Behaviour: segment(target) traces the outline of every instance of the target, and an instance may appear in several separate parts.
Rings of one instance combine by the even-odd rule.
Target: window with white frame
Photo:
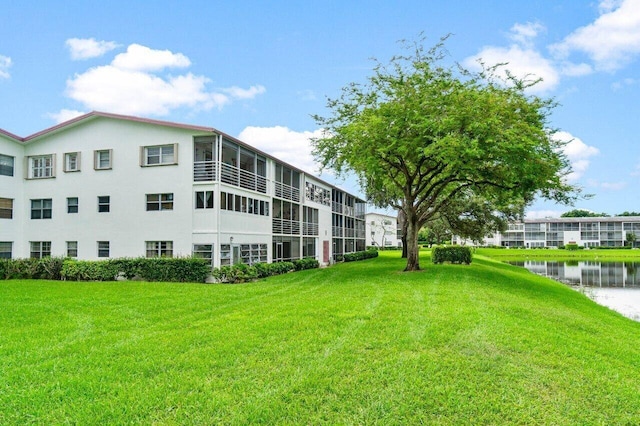
[[[14,157],[6,155],[0,154],[0,175],[9,176],[13,176],[14,174]]]
[[[49,154],[47,155],[34,156],[28,157],[28,178],[33,179],[37,179],[50,178],[55,177],[55,154]]]
[[[195,209],[210,209],[214,208],[214,191],[196,191],[196,202]]]
[[[0,242],[0,259],[11,259],[12,257],[12,242]]]
[[[110,242],[108,241],[97,241],[97,247],[98,257],[104,258],[110,256]]]
[[[107,149],[105,150],[98,150],[94,151],[94,170],[107,170],[112,169],[112,149]]]
[[[67,257],[77,258],[78,254],[78,242],[76,241],[67,241],[66,244],[67,253]]]
[[[78,213],[79,202],[78,201],[78,197],[68,197],[67,200],[67,212],[70,213]]]
[[[13,217],[13,199],[5,198],[0,198],[0,219],[12,219]]]
[[[146,241],[146,257],[150,258],[153,257],[173,257],[173,241]]]
[[[31,241],[30,244],[30,257],[33,258],[38,258],[38,259],[51,256],[51,241]]]
[[[64,158],[64,172],[75,172],[80,171],[80,152],[71,152],[69,153],[65,153]]]
[[[211,244],[194,244],[192,252],[193,256],[196,257],[206,259],[213,267],[214,256],[213,258],[214,252],[214,246]]]
[[[110,196],[98,196],[98,212],[102,213],[106,212],[110,212]]]
[[[31,199],[31,219],[52,219],[52,199]]]
[[[173,193],[167,193],[163,194],[146,194],[146,210],[150,211],[173,210],[173,204],[174,198]]]
[[[147,166],[173,165],[178,164],[177,159],[177,144],[165,144],[167,145],[150,146],[144,147],[141,151],[142,156],[140,165]]]

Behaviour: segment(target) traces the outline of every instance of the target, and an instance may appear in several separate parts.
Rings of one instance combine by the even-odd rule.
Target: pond
[[[580,261],[563,262],[559,261],[521,261],[508,263],[523,267],[534,273],[548,277],[569,285],[583,292],[594,301],[617,311],[633,320],[640,321],[640,262],[614,262]]]

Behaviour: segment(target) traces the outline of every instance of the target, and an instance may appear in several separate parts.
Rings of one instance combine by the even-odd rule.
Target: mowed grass
[[[553,249],[542,249],[538,248],[530,249],[515,249],[477,248],[474,253],[505,261],[535,260],[568,261],[574,260],[578,261],[582,260],[610,262],[640,262],[640,249],[586,249],[575,250]]]
[[[0,281],[0,424],[463,424],[640,424],[640,325],[598,305],[568,287],[478,255],[471,266],[432,265],[426,255],[422,259],[423,272],[401,273],[404,263],[397,252],[385,252],[378,258],[318,270],[304,271],[249,284],[227,285],[128,283],[75,283],[32,281]]]

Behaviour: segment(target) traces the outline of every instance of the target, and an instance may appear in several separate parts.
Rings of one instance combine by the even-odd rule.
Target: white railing
[[[300,222],[286,219],[273,218],[272,223],[272,232],[275,234],[300,235]]]
[[[284,184],[280,182],[274,182],[275,196],[281,198],[291,200],[295,202],[300,202],[300,189]]]
[[[318,224],[314,223],[303,223],[303,235],[313,235],[317,236],[319,233],[319,229]]]
[[[217,180],[216,172],[217,170],[217,165],[215,161],[194,161],[194,181],[213,181]]]

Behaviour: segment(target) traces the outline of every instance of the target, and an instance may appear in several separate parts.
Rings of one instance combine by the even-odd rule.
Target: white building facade
[[[635,247],[640,247],[640,217],[621,216],[619,217],[595,217],[535,219],[509,224],[506,231],[486,237],[482,245],[525,248],[534,248],[538,247],[557,248],[569,244],[576,244],[581,247],[622,247],[628,245]],[[460,239],[456,238],[454,242],[460,244]],[[631,239],[628,235],[634,235]]]
[[[366,229],[367,245],[379,248],[402,247],[402,242],[399,237],[398,226],[398,219],[394,216],[370,212],[365,215]]]
[[[63,256],[92,259],[148,256],[200,256],[211,259],[212,266],[246,263],[284,261],[313,256],[325,265],[343,254],[365,249],[365,205],[364,201],[213,128],[181,124],[96,112],[92,112],[25,138],[0,130],[0,258]]]

